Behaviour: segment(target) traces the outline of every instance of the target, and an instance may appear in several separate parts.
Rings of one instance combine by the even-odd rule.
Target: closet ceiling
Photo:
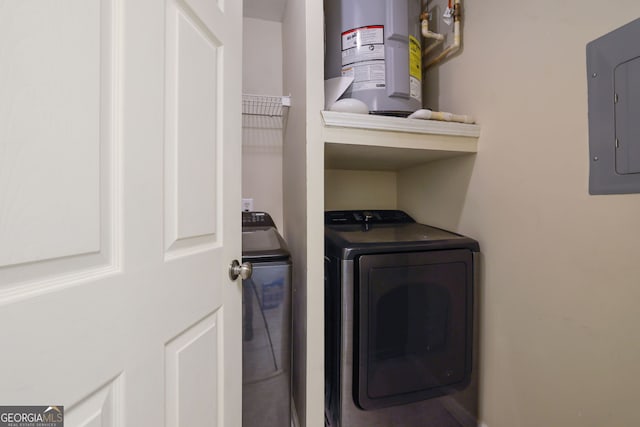
[[[246,17],[281,22],[283,17],[285,7],[287,0],[244,0],[243,5],[243,16]]]

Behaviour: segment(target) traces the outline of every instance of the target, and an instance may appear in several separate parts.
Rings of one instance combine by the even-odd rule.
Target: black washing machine
[[[242,423],[243,427],[289,427],[291,423],[291,266],[290,255],[285,242],[278,232],[271,217],[266,212],[242,212],[242,240],[243,262],[252,262],[253,270],[251,277],[243,281],[243,396]]]
[[[471,238],[437,228],[417,223],[407,213],[396,210],[370,210],[366,211],[327,211],[325,215],[325,402],[326,424],[332,427],[422,427],[426,426],[453,427],[477,425],[477,392],[471,387],[474,352],[474,303],[480,244]]]

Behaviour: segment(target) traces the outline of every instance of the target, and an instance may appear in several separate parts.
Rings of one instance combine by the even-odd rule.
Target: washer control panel
[[[380,224],[390,224],[411,223],[415,222],[409,215],[402,211],[398,210],[349,210],[345,211],[329,211],[325,212],[325,225],[354,224],[371,224],[375,223]]]
[[[242,214],[242,227],[275,227],[275,224],[269,214],[265,212],[247,211],[249,212],[243,211]]]

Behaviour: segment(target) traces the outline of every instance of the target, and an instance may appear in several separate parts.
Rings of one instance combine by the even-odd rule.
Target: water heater
[[[354,98],[366,103],[371,113],[378,114],[406,116],[422,107],[421,27],[420,22],[421,0],[325,0],[326,43],[325,62],[325,79],[343,76],[353,76],[353,82],[344,94],[342,98]]]

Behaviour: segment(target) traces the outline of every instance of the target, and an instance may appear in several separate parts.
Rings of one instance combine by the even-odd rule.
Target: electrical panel
[[[587,44],[587,71],[588,89],[590,166],[589,189],[590,194],[607,194],[640,193],[640,42],[640,18]]]

